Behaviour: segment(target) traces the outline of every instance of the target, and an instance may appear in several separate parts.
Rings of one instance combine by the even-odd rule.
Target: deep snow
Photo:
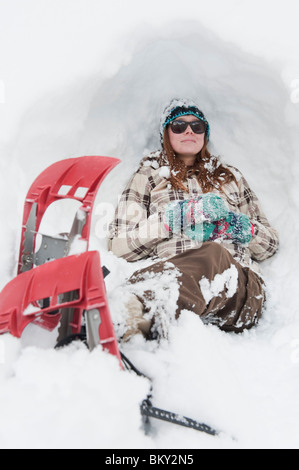
[[[294,92],[284,84],[281,67],[225,42],[196,22],[179,21],[159,31],[150,28],[136,34],[125,62],[120,53],[118,67],[107,75],[95,72],[41,96],[23,115],[13,139],[1,147],[0,215],[4,225],[0,236],[2,251],[1,288],[15,275],[23,203],[26,192],[34,177],[48,165],[60,159],[76,156],[98,154],[119,157],[123,162],[111,172],[100,189],[93,217],[92,248],[100,250],[102,263],[111,270],[106,283],[111,312],[115,322],[123,317],[127,293],[125,281],[143,262],[132,265],[107,252],[104,234],[121,190],[146,150],[159,148],[159,117],[169,98],[185,96],[199,102],[211,125],[211,150],[240,169],[256,192],[271,223],[279,230],[281,241],[279,253],[261,266],[268,286],[267,308],[258,327],[239,335],[223,333],[213,326],[204,325],[192,312],[184,312],[180,319],[169,326],[169,340],[146,342],[138,336],[121,348],[143,372],[154,379],[154,405],[203,421],[225,432],[216,438],[159,422],[153,423],[153,434],[144,436],[138,406],[149,390],[148,380],[119,370],[116,359],[98,349],[91,353],[79,344],[54,352],[55,335],[29,325],[20,341],[7,335],[0,337],[0,448],[32,447],[135,448],[298,448],[299,442],[299,328],[297,292],[299,270],[298,255],[298,151],[299,147],[298,128],[299,109]]]

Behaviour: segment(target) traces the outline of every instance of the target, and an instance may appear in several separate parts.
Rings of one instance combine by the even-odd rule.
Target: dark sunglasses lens
[[[201,134],[205,132],[206,128],[206,126],[204,122],[202,121],[195,121],[190,124],[192,129],[194,133]]]
[[[187,123],[184,121],[175,121],[170,124],[170,125],[172,132],[176,133],[177,134],[183,133],[187,129],[188,123]]]

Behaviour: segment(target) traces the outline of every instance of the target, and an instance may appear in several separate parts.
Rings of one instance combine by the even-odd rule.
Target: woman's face
[[[176,134],[171,130],[171,126],[168,126],[168,132],[170,143],[174,151],[178,157],[186,162],[194,161],[196,155],[203,149],[204,143],[205,133],[199,134],[194,133],[191,127],[189,125],[184,132],[180,134]],[[191,122],[196,120],[199,121],[199,119],[192,115],[187,115],[177,118],[176,120]]]

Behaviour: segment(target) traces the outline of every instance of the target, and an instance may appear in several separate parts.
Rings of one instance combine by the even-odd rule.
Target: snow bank
[[[72,346],[64,350],[42,349],[35,347],[22,348],[8,336],[3,338],[8,353],[5,362],[5,373],[0,368],[1,386],[0,392],[1,412],[0,436],[1,448],[115,448],[127,448],[145,446],[147,441],[141,429],[141,417],[136,403],[140,402],[148,392],[149,388],[148,382],[128,373],[121,372],[116,358],[97,349],[92,354],[82,345]]]
[[[6,157],[0,160],[1,175],[0,197],[10,194],[9,200],[0,206],[0,217],[6,224],[0,235],[2,254],[1,287],[14,276],[24,196],[34,177],[48,165],[62,158],[94,154],[115,156],[123,161],[107,178],[100,189],[93,219],[92,248],[99,249],[102,261],[111,271],[106,284],[113,318],[123,318],[126,295],[125,281],[139,267],[144,267],[146,262],[130,264],[107,252],[105,239],[97,228],[112,215],[107,208],[115,206],[121,190],[147,148],[154,151],[159,145],[159,119],[165,104],[173,97],[185,96],[196,101],[204,111],[211,125],[211,147],[213,152],[240,169],[258,195],[271,222],[280,231],[281,247],[277,256],[262,265],[268,289],[267,308],[258,328],[240,335],[226,334],[214,327],[205,325],[192,313],[186,312],[169,329],[169,341],[145,342],[140,336],[123,346],[124,351],[140,369],[154,379],[154,404],[205,422],[225,432],[218,439],[164,423],[154,423],[155,433],[147,437],[142,432],[138,406],[148,390],[148,381],[120,371],[116,360],[98,349],[90,354],[80,345],[54,352],[55,336],[31,326],[20,340],[6,336],[0,337],[0,448],[28,447],[171,448],[268,448],[297,446],[299,437],[298,418],[298,347],[299,329],[297,292],[298,278],[298,192],[297,185],[299,165],[296,153],[299,147],[297,128],[299,109],[290,99],[289,92],[281,80],[279,69],[224,42],[198,24],[181,22],[158,33],[149,31],[132,39],[131,58],[123,65],[119,56],[119,66],[111,76],[104,79],[96,74],[80,79],[74,84],[42,97],[23,117],[16,137],[6,149]]]

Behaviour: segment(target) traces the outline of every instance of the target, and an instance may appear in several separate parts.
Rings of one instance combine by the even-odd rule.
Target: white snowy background
[[[299,224],[298,156],[299,144],[299,3],[295,0],[225,0],[156,1],[118,0],[0,0],[0,206],[1,288],[15,276],[24,198],[33,179],[50,164],[61,159],[86,155],[105,155],[120,158],[122,162],[106,179],[100,190],[93,217],[92,248],[100,250],[102,261],[111,271],[106,284],[113,319],[124,314],[125,280],[141,263],[134,265],[118,259],[106,250],[102,220],[104,208],[115,205],[124,185],[147,149],[154,150],[159,147],[158,128],[160,114],[170,98],[184,96],[195,100],[204,111],[211,125],[211,150],[241,170],[257,194],[270,221],[279,230],[281,242],[279,254],[261,265],[268,288],[267,308],[258,327],[241,335],[226,334],[211,326],[205,326],[192,312],[185,312],[178,321],[170,326],[168,342],[145,342],[140,336],[122,347],[124,352],[140,369],[153,378],[155,405],[208,423],[224,432],[217,438],[165,423],[153,421],[152,434],[145,436],[138,407],[150,388],[147,380],[120,370],[116,359],[98,349],[90,353],[81,345],[53,351],[55,336],[30,325],[20,340],[4,334],[0,339],[0,448],[100,448],[104,449],[299,448],[299,310],[297,297],[299,274],[298,244]]]

